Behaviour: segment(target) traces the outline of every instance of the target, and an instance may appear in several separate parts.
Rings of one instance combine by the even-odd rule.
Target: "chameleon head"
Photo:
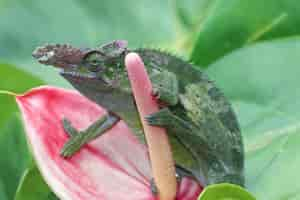
[[[138,115],[131,92],[130,86],[125,67],[124,66],[124,58],[128,51],[126,41],[117,40],[93,49],[89,48],[83,49],[73,47],[69,45],[46,45],[42,47],[38,47],[33,53],[33,57],[39,62],[46,65],[50,65],[55,67],[61,69],[60,74],[69,82],[81,93],[93,101],[109,110],[114,112],[123,118],[129,115],[134,119],[138,119]]]
[[[93,49],[89,48],[77,48],[70,45],[64,44],[63,45],[57,44],[48,44],[44,46],[36,48],[32,54],[35,59],[39,62],[46,65],[50,65],[61,69],[61,75],[65,77],[68,81],[73,82],[76,80],[79,81],[80,79],[85,80],[85,79],[92,80],[104,86],[105,85],[108,87],[117,87],[124,74],[125,76],[124,61],[124,57],[127,52],[127,41],[117,40]]]

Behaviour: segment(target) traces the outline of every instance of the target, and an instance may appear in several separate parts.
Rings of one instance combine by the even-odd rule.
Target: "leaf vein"
[[[247,44],[257,41],[260,38],[265,34],[268,32],[269,32],[277,26],[284,21],[285,21],[288,16],[288,14],[286,13],[281,13],[281,14],[270,22],[270,23],[259,29],[251,35],[250,36],[246,41],[246,45]]]

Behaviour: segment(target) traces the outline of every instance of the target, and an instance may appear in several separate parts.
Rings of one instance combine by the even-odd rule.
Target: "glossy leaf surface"
[[[191,60],[197,64],[202,65],[202,67],[206,67],[213,62],[234,50],[261,40],[268,40],[272,39],[298,35],[300,34],[300,7],[297,0],[266,0],[262,2],[261,0],[253,0],[249,1],[245,0],[218,0],[211,3],[207,14],[204,21],[203,21],[194,46],[191,56]]]
[[[209,185],[211,186],[206,187],[204,191],[201,194],[199,198],[199,200],[256,200],[252,195],[243,188],[237,185],[230,184],[224,183],[220,183],[222,184]]]
[[[28,152],[22,124],[17,113],[18,109],[14,101],[12,96],[5,94],[0,94],[0,155],[10,155],[8,156],[1,156],[0,163],[0,199],[7,200],[13,199],[20,179],[30,159],[30,156]],[[20,93],[25,91],[32,87],[42,84],[42,81],[35,77],[19,69],[15,66],[10,64],[0,63],[0,90],[8,90],[16,93]]]
[[[94,47],[109,41],[117,39],[121,39],[128,40],[131,47],[141,47],[141,45],[158,45],[162,46],[173,38],[172,21],[172,11],[168,1],[153,0],[155,1],[139,0],[141,1],[127,0],[123,1],[115,0],[88,1],[82,0],[66,0],[62,1],[58,0],[47,1],[31,0],[25,2],[21,0],[0,0],[0,42],[1,46],[0,51],[0,59],[15,64],[19,67],[36,75],[52,85],[66,85],[62,78],[56,75],[55,71],[49,68],[41,68],[31,57],[32,51],[38,46],[48,43],[67,43],[81,47]],[[152,29],[156,26],[156,30]]]
[[[230,98],[234,105],[238,118],[240,122],[245,142],[246,156],[246,183],[249,190],[255,195],[257,199],[270,199],[274,200],[291,199],[298,199],[300,194],[299,191],[299,181],[300,177],[298,171],[300,164],[299,154],[300,136],[300,100],[300,89],[299,85],[300,63],[299,55],[300,49],[300,38],[292,38],[258,44],[232,53],[208,68],[208,73],[210,77],[216,80],[216,84],[223,89],[224,93]]]
[[[40,173],[37,167],[34,164],[28,168],[24,173],[22,180],[21,179],[20,184],[16,194],[14,200],[58,200],[58,199],[53,193],[47,185],[40,174]]]

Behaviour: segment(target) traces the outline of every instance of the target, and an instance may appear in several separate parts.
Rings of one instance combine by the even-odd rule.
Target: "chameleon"
[[[39,63],[52,66],[60,69],[60,74],[68,81],[82,94],[94,102],[108,110],[107,114],[99,119],[84,130],[76,130],[68,119],[62,119],[63,126],[69,138],[61,150],[61,157],[70,157],[77,152],[87,143],[103,134],[121,119],[125,121],[141,141],[145,142],[143,132],[136,105],[133,97],[124,62],[125,56],[130,52],[135,52],[139,54],[145,65],[153,87],[153,97],[159,102],[160,110],[146,117],[146,121],[151,125],[166,128],[176,163],[176,170],[180,176],[193,176],[203,186],[225,182],[244,186],[244,150],[241,132],[237,119],[230,103],[224,95],[208,77],[194,65],[172,54],[155,49],[141,48],[130,50],[126,40],[116,40],[94,48],[79,48],[66,44],[48,44],[36,48],[32,54]]]

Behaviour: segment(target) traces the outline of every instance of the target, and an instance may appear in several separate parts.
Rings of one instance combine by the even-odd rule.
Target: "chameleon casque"
[[[178,174],[192,174],[203,185],[225,182],[244,186],[244,152],[242,138],[238,123],[230,104],[221,92],[207,76],[191,64],[167,53],[152,49],[142,49],[128,50],[126,41],[117,40],[96,48],[76,48],[69,45],[62,45],[58,44],[39,47],[33,52],[33,57],[43,64],[55,66],[62,69],[60,74],[74,86],[81,93],[90,99],[108,110],[108,114],[89,126],[86,130],[77,131],[66,118],[62,120],[65,130],[70,137],[60,153],[64,157],[70,157],[79,150],[86,143],[99,136],[121,119],[125,121],[139,138],[143,141],[143,131],[128,79],[124,63],[124,59],[127,53],[132,52],[138,53],[144,62],[153,85],[153,96],[163,105],[160,111],[145,118],[150,125],[165,127],[170,138],[174,156],[178,164],[177,169]]]

